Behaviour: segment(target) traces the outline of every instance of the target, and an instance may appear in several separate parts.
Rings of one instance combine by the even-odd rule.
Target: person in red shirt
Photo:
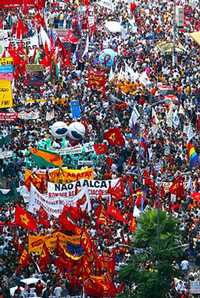
[[[38,282],[36,284],[35,289],[36,287],[36,292],[37,296],[40,296],[38,297],[42,296],[42,291],[43,293],[44,286],[41,281],[42,280],[38,280]]]

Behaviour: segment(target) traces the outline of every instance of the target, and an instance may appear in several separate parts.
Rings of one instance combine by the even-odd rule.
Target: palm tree
[[[178,227],[178,222],[170,215],[164,211],[156,209],[151,209],[150,211],[144,212],[138,222],[138,226],[135,236],[134,234],[133,247],[135,252],[131,257],[128,264],[121,269],[120,274],[120,279],[126,283],[125,292],[118,297],[123,298],[135,297],[140,298],[146,297],[153,298],[164,298],[169,291],[174,277],[179,277],[179,272],[173,267],[173,261],[177,260],[182,254],[181,236]]]

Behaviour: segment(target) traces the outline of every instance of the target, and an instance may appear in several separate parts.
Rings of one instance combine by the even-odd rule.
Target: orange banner
[[[93,180],[94,176],[93,169],[91,168],[87,168],[79,170],[70,169],[64,168],[60,168],[62,169],[56,169],[50,170],[47,175],[46,171],[39,170],[33,173],[32,172],[31,170],[25,170],[25,183],[26,187],[30,190],[30,187],[31,183],[41,192],[43,193],[47,191],[47,189],[44,189],[44,185],[46,185],[46,181],[54,183],[65,183],[74,182],[82,179],[87,180]]]
[[[46,244],[47,248],[51,251],[55,250],[56,248],[57,242],[58,240],[62,248],[66,247],[66,243],[69,242],[75,245],[81,244],[80,243],[80,236],[69,236],[64,234],[60,232],[55,232],[55,233],[48,235],[42,236],[44,235],[29,235],[28,242],[28,250],[29,254],[32,253],[36,254],[37,255],[41,255],[44,243]]]

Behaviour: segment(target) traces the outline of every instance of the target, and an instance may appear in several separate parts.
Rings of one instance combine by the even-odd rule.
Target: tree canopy
[[[178,225],[178,221],[166,212],[161,210],[152,209],[143,213],[138,222],[138,227],[134,237],[133,244],[134,254],[132,254],[127,265],[122,268],[120,272],[120,278],[126,285],[124,293],[119,296],[121,298],[135,297],[140,298],[145,297],[160,298],[164,298],[169,291],[174,277],[178,277],[179,273],[173,265],[173,261],[177,260],[182,254],[182,248],[181,237]]]

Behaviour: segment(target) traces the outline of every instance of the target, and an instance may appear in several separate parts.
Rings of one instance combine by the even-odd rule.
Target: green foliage
[[[120,278],[126,285],[126,289],[124,293],[119,296],[119,298],[135,298],[133,297],[142,298],[146,297],[153,298],[164,298],[168,292],[173,278],[179,274],[172,265],[172,262],[178,258],[182,254],[180,234],[178,228],[178,222],[171,216],[164,211],[151,209],[152,210],[145,212],[141,217],[138,223],[138,227],[134,239],[133,248],[142,249],[142,251],[133,255],[129,261],[128,265],[123,267],[120,272]]]

